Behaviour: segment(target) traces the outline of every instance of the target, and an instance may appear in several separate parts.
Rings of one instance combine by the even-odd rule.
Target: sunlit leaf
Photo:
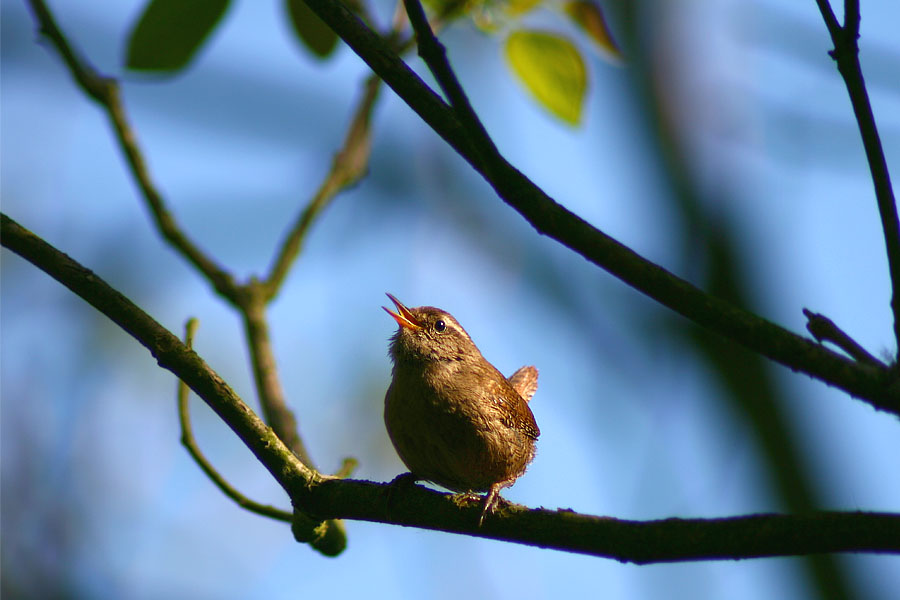
[[[128,69],[154,71],[176,71],[182,69],[192,58],[223,16],[229,5],[229,0],[151,0],[131,32],[128,43],[126,65]]]
[[[483,7],[484,2],[479,0],[422,0],[423,5],[432,13],[445,21],[450,20]]]
[[[321,58],[329,56],[337,45],[338,37],[336,33],[309,8],[303,0],[287,0],[287,10],[294,30],[301,42],[316,55]]]
[[[590,0],[574,0],[566,3],[564,7],[565,11],[576,25],[588,34],[590,38],[594,41],[607,59],[617,64],[621,62],[623,57],[619,48],[612,36],[601,8],[597,2]]]
[[[506,11],[512,15],[522,15],[530,11],[539,4],[542,0],[508,0],[506,4]]]
[[[584,62],[578,50],[566,37],[549,32],[519,30],[512,33],[506,40],[506,54],[512,69],[538,101],[552,113],[573,126],[580,121],[583,102],[587,86],[587,75]]]

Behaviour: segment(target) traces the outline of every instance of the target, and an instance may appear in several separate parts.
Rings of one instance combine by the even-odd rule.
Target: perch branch
[[[327,480],[312,486],[306,493],[306,504],[314,514],[395,524],[469,535],[608,558],[640,564],[702,560],[726,560],[780,556],[794,556],[825,552],[900,553],[900,515],[892,513],[851,512],[817,512],[799,515],[760,514],[714,519],[668,519],[648,521],[625,520],[582,514],[569,510],[532,509],[503,501],[495,517],[486,519],[482,527],[477,527],[480,510],[477,501],[461,508],[452,496],[415,485],[380,484],[356,480]]]
[[[0,243],[37,266],[111,319],[148,349],[162,367],[176,374],[226,422],[288,493],[296,511],[293,530],[298,539],[315,539],[321,552],[334,555],[344,547],[324,546],[329,538],[321,530],[321,519],[349,518],[459,533],[639,563],[787,556],[826,552],[900,553],[900,514],[829,511],[802,515],[753,515],[721,519],[669,519],[658,521],[630,521],[580,514],[567,510],[531,509],[503,502],[496,515],[478,526],[481,509],[477,502],[463,507],[452,496],[414,485],[401,486],[326,477],[305,466],[199,356],[120,293],[90,271],[0,213]],[[312,528],[298,533],[298,522]]]

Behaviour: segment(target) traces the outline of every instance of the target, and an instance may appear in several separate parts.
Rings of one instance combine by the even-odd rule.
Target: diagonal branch
[[[127,118],[116,81],[100,74],[85,60],[80,58],[58,26],[43,0],[29,0],[39,27],[63,58],[81,88],[106,110],[122,150],[126,157],[132,173],[163,237],[207,278],[222,297],[240,310],[245,321],[258,395],[267,421],[276,433],[307,466],[314,467],[297,431],[296,420],[287,405],[278,380],[265,317],[265,301],[261,284],[254,279],[244,285],[237,284],[231,275],[195,246],[181,230],[152,181],[143,156]]]
[[[341,148],[335,155],[331,169],[315,194],[301,213],[282,244],[269,273],[265,280],[266,296],[267,301],[272,299],[276,295],[288,272],[291,265],[298,255],[306,235],[315,219],[321,212],[340,191],[355,184],[367,172],[370,152],[370,119],[382,80],[372,74],[365,83],[363,95],[357,107]]]
[[[446,49],[437,39],[419,0],[403,0],[411,24],[415,32],[419,55],[425,62],[434,76],[468,135],[472,138],[474,150],[482,156],[480,161],[485,168],[489,168],[489,157],[499,156],[498,150],[472,107],[461,85],[453,72],[446,55]]]
[[[895,339],[898,345],[897,356],[900,357],[900,222],[888,167],[861,69],[858,43],[860,20],[859,0],[845,0],[844,26],[839,25],[828,0],[816,0],[835,48],[829,53],[836,62],[838,70],[844,80],[861,136],[872,179],[884,236],[892,287],[891,305],[893,313]]]
[[[218,293],[227,298],[232,298],[237,291],[233,276],[203,252],[179,227],[153,181],[134,132],[131,127],[121,99],[119,86],[117,81],[100,73],[74,50],[58,26],[43,0],[28,0],[40,31],[50,42],[63,59],[78,84],[86,94],[103,107],[111,123],[121,150],[126,157],[131,174],[136,182],[160,232],[166,240],[208,279]]]
[[[323,476],[304,465],[199,356],[139,308],[93,273],[0,213],[0,243],[39,267],[112,320],[147,348],[162,367],[176,374],[226,422],[287,492],[300,516],[294,518],[295,537],[315,540],[317,550],[329,555],[338,554],[344,547],[328,545],[328,537],[309,537],[297,532],[298,521],[313,526],[317,520],[346,518],[440,530],[639,563],[787,556],[826,552],[900,553],[900,515],[887,513],[847,512],[821,512],[799,515],[752,515],[720,519],[667,519],[659,521],[630,521],[580,514],[570,510],[529,509],[503,502],[496,515],[479,527],[480,504],[463,505],[453,496],[412,485],[381,484]]]
[[[237,305],[243,319],[245,335],[250,353],[250,360],[256,389],[265,421],[271,426],[280,439],[308,466],[315,467],[299,433],[297,422],[292,410],[288,406],[280,381],[266,316],[265,285],[253,280],[241,288],[241,293],[237,300]]]
[[[585,221],[556,202],[508,162],[485,140],[469,130],[453,109],[421,80],[379,36],[336,0],[305,0],[312,10],[321,18],[428,124],[487,180],[503,200],[517,211],[540,233],[551,237],[626,283],[692,321],[790,368],[810,375],[866,401],[877,409],[900,415],[900,386],[891,385],[894,379],[890,373],[851,361],[836,353],[739,307],[708,294],[646,259]]]
[[[106,110],[135,179],[163,237],[203,273],[221,296],[238,309],[242,315],[251,356],[251,365],[263,414],[276,433],[307,466],[314,467],[301,438],[293,412],[289,409],[280,384],[268,331],[265,309],[267,304],[276,294],[300,248],[303,239],[316,217],[339,192],[356,182],[366,172],[369,155],[369,123],[376,99],[380,80],[370,76],[342,147],[318,192],[303,212],[279,251],[270,275],[264,283],[253,277],[245,284],[237,284],[231,275],[196,247],[180,229],[153,183],[133,131],[130,127],[116,81],[102,75],[75,51],[58,26],[43,0],[29,0],[37,24],[62,57],[79,86]]]
[[[0,243],[36,265],[109,318],[148,349],[160,366],[172,372],[202,398],[235,433],[293,499],[297,489],[304,489],[321,479],[327,478],[302,462],[284,443],[199,356],[122,294],[111,287],[95,274],[18,224],[0,212]],[[323,528],[320,523],[309,523],[309,527],[318,529],[318,535],[308,537],[310,544],[325,555],[334,556],[340,553],[346,545],[346,538],[342,523],[330,519]]]
[[[808,318],[807,329],[819,342],[830,341],[842,349],[857,361],[881,368],[886,368],[886,365],[872,355],[829,319],[823,315],[816,313],[804,308],[802,313]]]

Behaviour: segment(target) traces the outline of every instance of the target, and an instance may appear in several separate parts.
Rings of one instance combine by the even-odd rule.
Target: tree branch
[[[148,349],[160,366],[172,372],[202,398],[238,436],[289,495],[325,477],[299,460],[270,427],[265,424],[199,356],[122,294],[112,288],[96,275],[21,226],[4,214],[0,213],[0,242],[57,280],[109,318]],[[330,520],[323,533],[310,539],[311,545],[324,554],[334,556],[344,549],[346,540],[342,526]]]
[[[81,265],[11,219],[6,214],[0,213],[0,243],[44,271],[109,318],[149,350],[160,366],[174,373],[207,403],[238,436],[282,486],[289,490],[296,485],[305,485],[319,479],[321,475],[299,461],[274,433],[195,352],[189,349],[175,336],[118,291],[112,288],[93,272]]]
[[[418,527],[591,555],[640,564],[701,560],[727,560],[779,556],[793,556],[825,552],[849,552],[900,553],[900,515],[891,513],[846,512],[818,512],[801,515],[762,514],[716,519],[668,519],[652,521],[634,521],[580,514],[570,510],[532,509],[502,501],[497,513],[478,526],[480,511],[477,501],[461,507],[455,498],[420,486],[384,484],[355,480],[329,480],[313,485],[305,495],[305,503],[313,513],[328,516]]]
[[[474,110],[448,61],[445,48],[437,39],[433,29],[426,16],[421,3],[417,0],[403,0],[411,24],[415,32],[419,55],[425,62],[437,81],[458,118],[463,125],[463,130],[468,136],[473,149],[479,156],[479,163],[486,169],[490,169],[491,159],[499,155],[496,147]]]
[[[256,502],[246,497],[229,483],[212,465],[205,457],[197,444],[192,431],[189,409],[189,388],[183,380],[179,379],[178,384],[177,399],[179,419],[182,434],[181,442],[196,463],[212,482],[228,497],[241,507],[251,512],[278,520],[289,522],[293,521],[293,514],[274,507]],[[197,324],[197,320],[191,317],[186,324],[184,344],[188,349],[192,349],[193,339]]]
[[[255,385],[265,421],[270,424],[278,437],[308,466],[313,468],[314,464],[300,436],[295,416],[287,405],[282,387],[280,382],[266,317],[266,290],[264,284],[254,280],[241,288],[241,293],[237,301],[244,323],[245,333],[248,343]]]
[[[276,295],[292,264],[299,253],[306,235],[315,219],[321,212],[340,191],[355,184],[367,172],[370,152],[370,119],[382,80],[373,75],[366,80],[362,97],[357,107],[341,148],[335,155],[331,169],[315,194],[298,218],[280,247],[269,274],[265,279],[266,301],[271,300]]]
[[[302,441],[293,412],[288,407],[278,378],[275,360],[268,333],[265,306],[276,294],[299,251],[301,243],[314,219],[339,192],[357,181],[366,172],[369,156],[369,124],[380,81],[374,76],[369,78],[345,139],[320,189],[303,212],[277,254],[270,276],[263,283],[253,277],[247,284],[237,285],[231,275],[201,252],[179,228],[152,181],[121,101],[117,81],[100,74],[74,50],[58,26],[43,0],[29,0],[38,26],[60,54],[79,86],[106,110],[131,170],[155,219],[157,227],[165,239],[204,274],[219,294],[242,313],[251,354],[251,364],[263,414],[276,433],[307,466],[313,469],[314,465]],[[343,529],[338,522],[329,525]]]
[[[28,0],[39,30],[50,42],[63,59],[77,83],[86,94],[102,106],[110,120],[121,150],[125,156],[131,173],[136,182],[162,236],[207,278],[219,294],[227,298],[232,298],[237,291],[233,276],[197,247],[179,227],[153,182],[135,134],[129,123],[125,109],[121,101],[119,86],[117,81],[100,73],[74,50],[58,26],[43,0]]]
[[[796,555],[825,552],[857,552],[900,553],[900,514],[823,512],[804,515],[755,515],[722,519],[668,519],[660,521],[629,521],[579,514],[569,510],[530,509],[502,502],[497,514],[478,527],[479,503],[462,504],[455,497],[413,485],[399,486],[323,476],[303,464],[199,356],[120,293],[90,271],[0,213],[0,243],[37,266],[111,319],[148,349],[162,367],[172,372],[197,393],[233,430],[288,493],[295,508],[294,530],[297,535],[299,522],[308,529],[296,537],[317,540],[319,550],[332,556],[344,548],[329,546],[318,519],[348,518],[439,530],[642,563]]]
[[[893,313],[895,338],[897,345],[897,357],[900,358],[900,222],[888,167],[861,70],[858,42],[860,21],[859,0],[845,0],[844,27],[838,23],[828,0],[816,0],[835,48],[828,53],[836,62],[838,70],[844,80],[861,136],[872,179],[884,236],[892,286],[891,306]]]
[[[517,211],[540,233],[551,237],[626,283],[683,316],[715,332],[792,369],[803,372],[866,401],[874,407],[900,416],[900,387],[891,373],[853,362],[834,352],[756,315],[708,294],[639,255],[557,203],[489,146],[466,128],[455,112],[408,67],[386,43],[336,0],[305,0],[312,10],[321,18],[428,124],[483,176],[503,200]]]
[[[823,315],[816,313],[804,308],[802,313],[808,318],[807,329],[819,342],[830,341],[839,347],[856,360],[880,368],[887,368],[886,365],[873,356],[829,319]]]

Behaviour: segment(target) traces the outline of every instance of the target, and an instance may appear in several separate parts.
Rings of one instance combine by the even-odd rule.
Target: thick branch
[[[202,398],[237,435],[286,491],[302,488],[319,480],[323,476],[301,462],[281,440],[233,391],[199,356],[122,294],[112,288],[96,275],[19,225],[4,214],[0,214],[0,240],[3,245],[33,263],[109,318],[149,350],[160,366],[172,372]],[[309,539],[312,545],[325,555],[336,555],[346,546],[346,538],[341,524],[329,520],[319,536]]]
[[[44,271],[109,318],[149,350],[160,366],[174,373],[205,401],[239,437],[285,489],[291,489],[294,485],[315,482],[320,475],[301,463],[271,430],[196,353],[185,346],[179,339],[119,292],[111,287],[95,274],[18,224],[1,212],[0,240],[3,245]]]
[[[568,510],[532,509],[502,502],[496,516],[485,520],[481,527],[477,526],[480,508],[477,501],[461,509],[456,498],[418,486],[391,484],[387,485],[355,480],[328,480],[315,485],[305,493],[304,503],[314,514],[426,528],[603,557],[639,564],[699,560],[727,560],[745,558],[801,555],[824,552],[861,552],[900,553],[900,515],[884,513],[862,513],[820,512],[803,515],[755,515],[717,519],[669,519],[654,521],[630,521],[581,514]]]
[[[840,26],[827,0],[816,0],[835,48],[829,53],[836,62],[838,70],[844,80],[861,136],[872,179],[884,236],[892,285],[892,297],[891,304],[894,320],[894,331],[900,359],[900,223],[888,167],[866,88],[859,60],[859,49],[858,44],[860,17],[858,0],[845,0],[844,27]]]
[[[243,285],[236,284],[231,275],[200,251],[181,230],[152,181],[121,101],[117,81],[102,75],[77,53],[57,25],[43,0],[29,0],[38,26],[62,57],[79,86],[106,110],[135,179],[163,237],[207,277],[219,294],[242,312],[251,353],[251,363],[264,416],[276,433],[307,466],[314,468],[299,434],[295,417],[287,405],[278,378],[265,315],[265,304],[275,296],[300,248],[302,241],[315,218],[339,192],[357,181],[366,172],[369,156],[369,121],[377,96],[380,80],[373,76],[369,78],[343,144],[321,186],[288,235],[275,260],[272,272],[264,283],[254,279]]]
[[[872,513],[820,513],[796,516],[760,515],[727,519],[671,519],[647,522],[625,521],[579,514],[566,510],[553,511],[502,504],[498,514],[478,528],[479,502],[463,506],[453,497],[412,485],[384,484],[324,477],[306,467],[196,354],[134,304],[95,275],[7,217],[0,214],[0,242],[49,274],[127,331],[151,352],[159,364],[187,383],[238,435],[291,497],[294,507],[317,518],[295,518],[295,533],[298,521],[312,528],[319,519],[351,518],[454,532],[641,563],[795,555],[816,552],[900,552],[900,515]]]
[[[736,306],[709,295],[644,258],[594,227],[553,200],[495,151],[488,142],[467,130],[452,108],[439,97],[373,32],[336,0],[306,0],[307,4],[427,123],[487,179],[504,201],[520,213],[537,231],[558,241],[635,288],[687,318],[794,370],[801,371],[865,400],[878,409],[900,415],[900,386],[892,385],[893,377],[889,373],[850,361],[842,356]]]

